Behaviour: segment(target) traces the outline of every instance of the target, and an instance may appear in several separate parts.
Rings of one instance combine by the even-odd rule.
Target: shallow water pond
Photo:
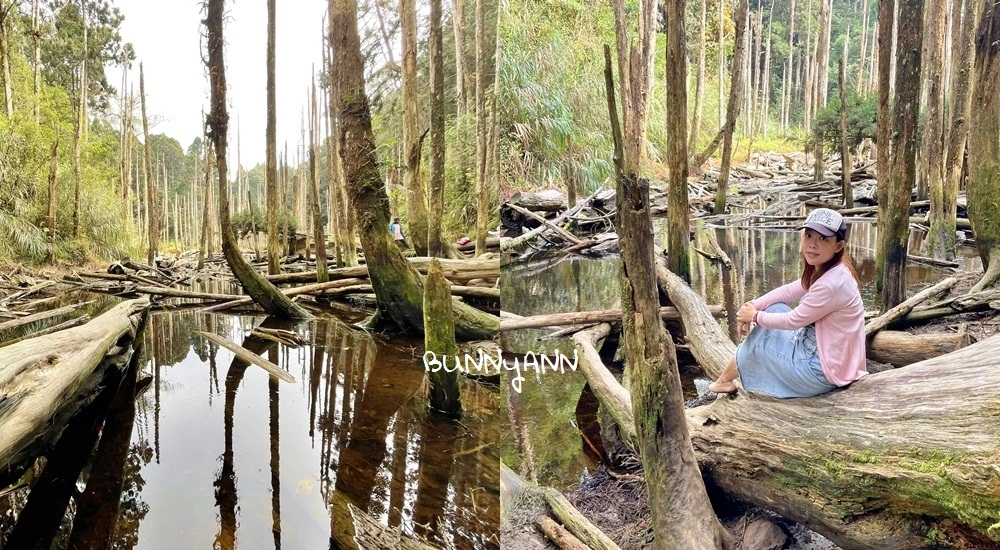
[[[296,325],[269,319],[194,313],[153,313],[148,317],[138,364],[98,410],[66,431],[83,434],[61,450],[84,457],[68,465],[53,455],[35,486],[0,498],[0,547],[26,544],[57,548],[85,547],[110,537],[116,548],[341,548],[349,510],[359,510],[381,524],[425,539],[442,548],[499,548],[499,391],[462,379],[461,386],[464,415],[459,422],[427,414],[427,381],[421,360],[423,341],[366,334],[330,317]],[[280,382],[194,333],[199,330],[217,333],[272,361],[295,378],[295,383]],[[307,341],[295,348],[249,334],[257,326],[293,330]],[[38,493],[47,475],[60,476],[62,493]]]

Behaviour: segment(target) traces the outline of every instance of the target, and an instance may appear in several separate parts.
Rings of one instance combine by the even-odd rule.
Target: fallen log
[[[889,363],[896,367],[901,367],[946,354],[968,346],[972,343],[969,333],[912,334],[907,332],[882,330],[867,342],[867,357],[876,361],[884,363]]]
[[[736,346],[728,336],[723,333],[711,310],[700,296],[696,293],[678,276],[669,270],[663,257],[659,255],[656,260],[656,268],[658,283],[681,314],[687,341],[695,358],[710,378],[717,378],[735,356]]]
[[[255,353],[218,335],[202,331],[196,331],[197,334],[229,350],[235,354],[237,358],[260,367],[272,376],[282,381],[294,383],[296,378],[273,363],[261,357]]]
[[[573,337],[574,346],[578,352],[580,368],[592,390],[617,426],[622,440],[628,447],[635,449],[637,435],[629,393],[617,380],[603,363],[596,348],[597,342],[608,336],[611,326],[605,323],[577,333]]]
[[[93,300],[81,303],[45,311],[14,319],[6,322],[0,323],[0,331],[7,330],[42,320],[72,312],[85,305],[93,303]]]
[[[991,303],[995,302],[1000,296],[1000,290],[989,290],[981,292],[961,295],[930,305],[925,308],[913,309],[897,322],[902,326],[909,326],[921,322],[957,314],[988,311],[992,309]]]
[[[561,493],[551,488],[544,488],[545,498],[556,517],[565,525],[567,529],[581,540],[590,548],[594,550],[620,550],[619,546],[615,543],[572,505]]]
[[[55,337],[32,338],[0,349],[0,434],[0,486],[6,486],[30,465],[46,441],[53,441],[64,428],[69,419],[84,404],[80,399],[101,381],[92,379],[96,368],[118,344],[123,335],[133,338],[149,303],[148,298],[123,302],[87,324],[62,331]]]
[[[84,315],[70,319],[70,320],[33,332],[27,335],[0,343],[0,347],[5,347],[35,337],[42,336],[87,323],[91,319],[89,315]]]
[[[548,227],[543,225],[514,238],[507,240],[502,240],[500,247],[501,252],[509,251],[531,240],[546,231]],[[588,206],[601,191],[599,190],[589,197],[579,202],[574,206],[566,210],[561,214],[550,221],[551,224],[558,225],[575,215],[585,207]]]
[[[587,546],[565,528],[547,516],[540,515],[535,518],[535,523],[538,527],[548,539],[562,550],[588,550]]]
[[[711,405],[688,410],[692,438],[700,463],[715,485],[731,495],[762,506],[817,531],[842,547],[868,549],[901,548],[934,548],[941,542],[965,542],[966,547],[995,547],[1000,541],[1000,477],[995,466],[1000,447],[1000,425],[996,421],[1000,399],[1000,373],[994,363],[1000,348],[1000,335],[965,348],[903,368],[866,376],[849,387],[812,398],[781,400],[718,400]]]
[[[878,317],[865,324],[865,332],[866,336],[870,336],[908,313],[917,305],[932,297],[940,294],[950,289],[958,282],[957,278],[952,277],[943,280],[934,285],[919,292],[910,298],[890,309]]]
[[[577,245],[582,243],[582,240],[571,234],[544,218],[527,209],[514,205],[507,205],[512,209],[531,219],[535,220],[541,224],[547,227],[565,240]]]
[[[479,278],[500,278],[500,265],[498,259],[451,260],[447,259],[440,259],[445,278],[451,281],[467,281]],[[280,274],[266,276],[267,280],[275,284],[311,282],[316,282],[316,271]],[[364,265],[328,270],[329,279],[356,278],[368,277],[368,268]],[[422,257],[407,258],[421,274],[425,274],[432,258]]]
[[[507,201],[506,205],[515,205],[534,212],[541,211],[556,212],[564,210],[568,207],[566,196],[561,191],[549,189],[534,193],[528,192],[520,192],[516,193]]]
[[[502,332],[534,328],[581,325],[618,321],[622,319],[622,309],[617,309],[563,313],[521,317],[515,319],[507,318],[501,320],[500,331]],[[660,315],[663,320],[680,320],[681,316],[677,308],[669,306],[660,307]],[[724,317],[725,314],[721,306],[706,306],[711,317]]]

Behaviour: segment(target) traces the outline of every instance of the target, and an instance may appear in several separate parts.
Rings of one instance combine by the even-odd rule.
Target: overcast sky
[[[116,0],[124,18],[121,32],[123,41],[133,43],[137,58],[144,63],[150,133],[164,133],[178,140],[185,150],[201,132],[201,111],[209,106],[208,82],[200,50],[201,0],[170,0],[159,2],[144,0]],[[228,2],[225,30],[229,112],[231,119],[229,165],[235,167],[237,126],[239,120],[243,165],[248,168],[265,161],[266,89],[265,57],[267,12],[264,0],[238,0]],[[295,149],[300,140],[300,117],[314,62],[318,71],[321,58],[321,28],[327,0],[277,1],[276,32],[276,64],[277,138],[279,152],[287,139],[290,155],[294,163]],[[120,87],[121,72],[109,67],[108,82]],[[140,91],[137,62],[129,76],[136,94]]]

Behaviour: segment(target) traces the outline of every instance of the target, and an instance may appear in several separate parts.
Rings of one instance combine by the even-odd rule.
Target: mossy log
[[[511,331],[532,328],[538,328],[564,326],[571,326],[618,321],[622,320],[622,309],[617,309],[537,315],[527,317],[507,318],[501,321],[500,332]],[[676,307],[669,306],[660,307],[660,317],[664,320],[680,320],[681,316]],[[707,306],[710,315],[716,317],[722,317],[726,314],[720,306]]]
[[[621,548],[572,505],[566,497],[554,489],[550,488],[544,488],[544,495],[554,515],[565,525],[567,529],[581,540],[590,548],[594,550],[619,550]]]
[[[535,518],[535,523],[548,539],[562,550],[589,550],[587,546],[565,528],[547,516],[540,515]]]
[[[64,429],[69,418],[85,404],[90,392],[99,381],[93,374],[105,356],[119,348],[130,344],[149,305],[148,298],[123,302],[87,324],[62,331],[56,335],[29,339],[0,349],[0,435],[0,486],[5,486],[27,468],[37,455]]]
[[[763,399],[721,399],[708,406],[688,410],[692,441],[704,470],[724,492],[805,524],[846,549],[934,548],[946,542],[962,547],[986,548],[1000,545],[1000,476],[995,461],[1000,452],[1000,373],[994,364],[1000,349],[1000,335],[962,349],[900,369],[867,376],[848,387],[812,398],[783,400]]]
[[[605,323],[576,333],[573,337],[574,345],[579,355],[579,366],[589,385],[618,428],[622,442],[632,449],[636,449],[637,435],[629,392],[621,385],[610,371],[603,363],[597,349],[597,343],[609,335],[611,326]]]

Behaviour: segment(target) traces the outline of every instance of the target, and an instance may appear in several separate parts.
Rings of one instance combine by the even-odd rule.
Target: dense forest
[[[151,196],[160,226],[159,251],[175,254],[198,246],[203,226],[209,228],[208,249],[218,249],[216,205],[209,196],[209,225],[202,222],[205,201],[206,141],[200,137],[187,144],[160,132],[144,137],[140,73],[158,69],[141,65],[142,55],[121,37],[122,14],[112,0],[79,2],[3,0],[0,4],[2,75],[5,102],[0,129],[0,258],[16,261],[82,262],[145,255],[148,243]],[[477,152],[477,130],[482,127],[488,149],[497,143],[490,113],[477,121],[476,84],[482,88],[481,104],[492,110],[498,6],[485,6],[477,26],[476,10],[459,0],[443,22],[443,75],[446,95],[444,187],[447,199],[442,221],[443,232],[451,239],[476,235],[478,202],[477,180],[496,188],[496,161],[477,174],[477,154],[487,159],[489,149]],[[428,25],[425,12],[413,21],[413,69],[407,75],[397,46],[402,30],[399,6],[378,0],[359,5],[360,30],[380,165],[394,211],[408,220],[404,176],[408,172],[403,135],[404,118],[403,79],[412,79],[418,106],[414,123],[425,130],[429,123],[430,86]],[[331,49],[315,53],[320,69],[314,80],[320,93],[315,121],[307,120],[308,102],[281,114],[301,119],[301,139],[278,144],[282,197],[279,229],[283,232],[310,232],[312,211],[309,202],[309,132],[315,127],[318,184],[326,233],[332,235],[337,210],[349,211],[345,192],[329,182],[344,177],[329,136],[336,131],[337,117],[329,115]],[[243,236],[265,231],[265,163],[245,166],[239,152],[239,133],[262,132],[263,128],[230,128],[236,152],[231,189],[234,228]],[[310,82],[291,83],[303,91],[295,97],[309,97]],[[486,216],[495,218],[497,202],[488,200]],[[432,148],[423,145],[419,152],[427,166]],[[109,82],[108,73],[122,74],[121,82]]]

